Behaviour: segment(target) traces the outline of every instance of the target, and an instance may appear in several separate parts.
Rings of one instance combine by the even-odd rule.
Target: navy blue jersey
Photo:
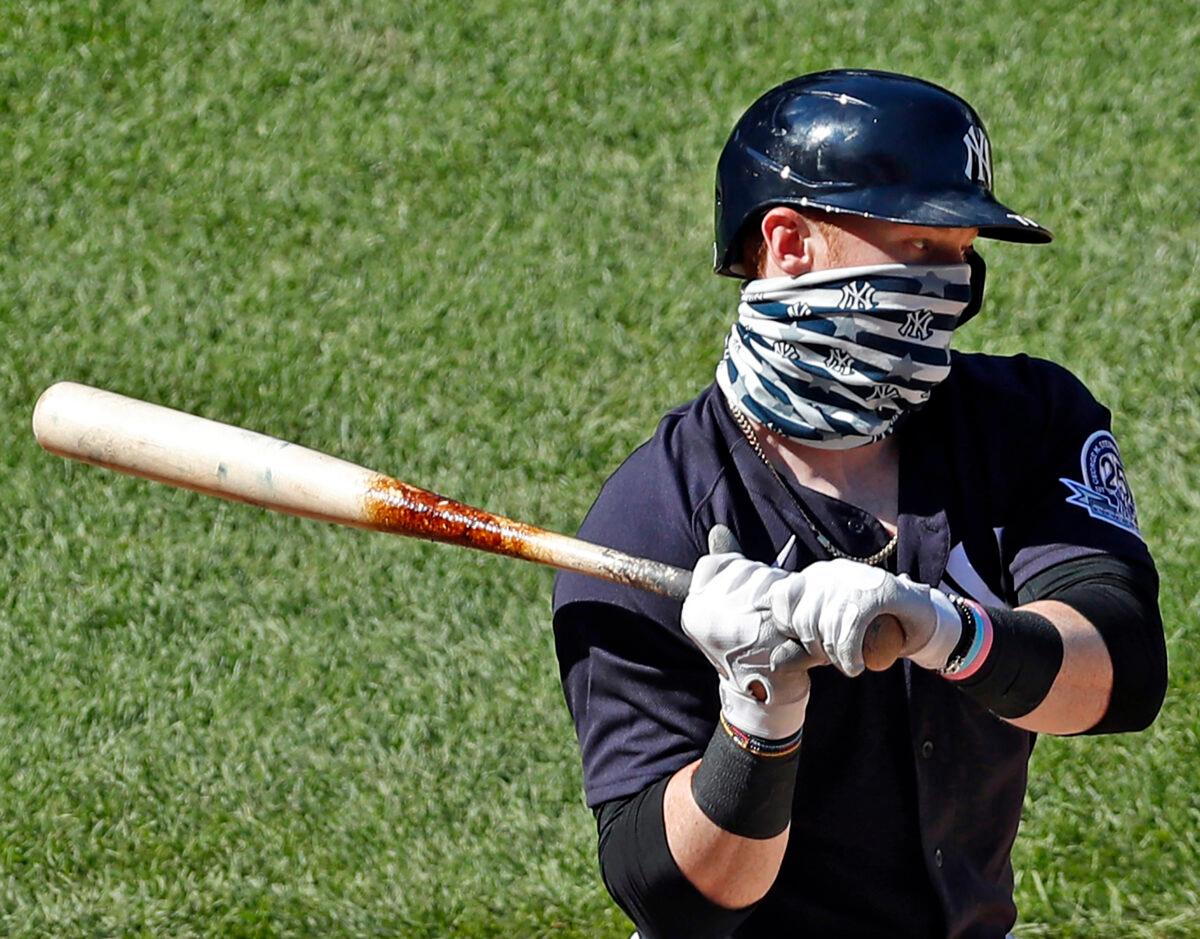
[[[902,935],[895,924],[907,923],[912,935],[1002,936],[1015,920],[1010,852],[1018,827],[1034,736],[995,717],[940,677],[904,661],[885,672],[848,679],[827,666],[813,670],[788,851],[775,884],[737,935],[771,934],[772,924],[787,923],[800,935]],[[1110,415],[1067,370],[1040,359],[954,354],[951,375],[900,429],[897,571],[991,605],[1016,606],[1018,592],[1033,576],[1062,561],[1103,552],[1152,565],[1137,529],[1134,506],[1110,430]],[[555,637],[565,695],[580,738],[587,801],[591,807],[635,792],[701,757],[718,719],[717,675],[680,628],[679,602],[567,572],[555,580]],[[579,532],[584,539],[689,569],[705,551],[707,532],[716,522],[730,527],[748,557],[795,570],[826,557],[790,498],[743,437],[714,385],[664,418],[653,436],[608,479]],[[890,536],[871,514],[803,486],[792,492],[845,553],[866,557],[881,548]]]

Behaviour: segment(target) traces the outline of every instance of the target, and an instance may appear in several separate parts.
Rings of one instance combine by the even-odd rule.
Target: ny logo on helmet
[[[963,141],[966,147],[966,160],[964,170],[966,177],[971,180],[980,183],[989,190],[992,188],[992,169],[990,149],[990,143],[982,128],[972,125],[963,136]]]

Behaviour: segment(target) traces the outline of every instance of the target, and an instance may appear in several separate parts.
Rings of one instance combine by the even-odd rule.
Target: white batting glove
[[[682,613],[682,628],[711,662],[720,676],[719,690],[725,718],[738,729],[760,738],[776,740],[793,736],[803,724],[810,685],[807,670],[814,662],[803,646],[780,633],[772,616],[770,594],[774,587],[795,575],[743,557],[730,531],[721,524],[709,532],[709,553],[697,562]],[[765,696],[759,701],[752,691],[757,684]]]
[[[905,575],[896,576],[879,568],[846,559],[816,562],[780,584],[771,592],[772,614],[783,632],[851,677],[864,671],[863,641],[869,625],[883,613],[898,617],[906,636],[901,655],[926,668],[942,669],[959,639],[962,627],[959,613],[943,592],[911,580]]]

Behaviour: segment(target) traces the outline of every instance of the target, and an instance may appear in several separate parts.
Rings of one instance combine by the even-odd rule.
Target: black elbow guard
[[[630,797],[604,803],[597,810],[600,865],[605,885],[611,896],[636,925],[641,939],[725,939],[749,916],[753,909],[730,910],[708,900],[684,876],[671,854],[667,843],[663,810],[663,798],[669,777]]]
[[[1036,600],[1056,600],[1071,606],[1092,623],[1105,642],[1112,664],[1112,691],[1108,707],[1100,721],[1086,734],[1116,733],[1143,730],[1151,724],[1161,708],[1167,685],[1166,655],[1162,622],[1157,603],[1157,576],[1152,569],[1108,555],[1095,555],[1059,564],[1031,578],[1019,591],[1019,602],[1026,603]]]

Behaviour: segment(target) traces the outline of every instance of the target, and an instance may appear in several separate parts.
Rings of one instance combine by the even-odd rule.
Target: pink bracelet
[[[968,649],[958,657],[953,657],[942,673],[950,681],[961,681],[970,677],[980,669],[986,660],[991,649],[993,640],[993,625],[984,607],[977,603],[961,597],[951,597],[963,617],[965,626],[969,619],[974,628],[974,636]]]

